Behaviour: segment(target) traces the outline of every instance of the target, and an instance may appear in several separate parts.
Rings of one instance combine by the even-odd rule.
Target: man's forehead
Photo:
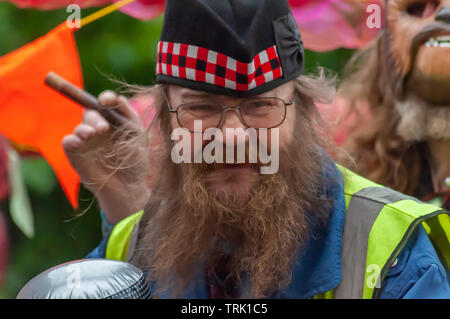
[[[204,91],[191,89],[188,88],[175,85],[168,85],[168,92],[172,95],[174,94],[178,96],[183,98],[188,97],[198,97],[207,98],[209,97],[213,98],[215,97],[219,97],[219,95]]]

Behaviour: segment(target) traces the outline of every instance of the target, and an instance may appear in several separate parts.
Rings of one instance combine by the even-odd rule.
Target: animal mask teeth
[[[438,41],[446,42],[450,42],[450,35],[447,35],[438,37],[437,38]]]
[[[426,47],[450,47],[450,35],[446,35],[444,36],[440,36],[435,38],[431,38],[425,43]]]

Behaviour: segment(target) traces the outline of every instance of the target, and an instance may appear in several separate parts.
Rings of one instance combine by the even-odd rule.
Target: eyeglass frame
[[[187,102],[179,104],[176,108],[172,107],[167,94],[166,90],[164,90],[164,94],[168,107],[170,113],[176,113],[177,122],[181,128],[186,130],[192,133],[197,133],[194,131],[192,131],[182,126],[179,119],[178,114],[178,109],[182,106],[189,103],[197,102],[198,101]],[[246,122],[243,117],[241,113],[241,105],[243,102],[237,106],[222,106],[222,110],[219,121],[216,127],[210,127],[213,128],[219,128],[220,124],[222,123],[224,114],[226,110],[233,109],[238,110],[240,120],[243,124],[249,128],[251,128]],[[281,101],[284,105],[285,109],[284,116],[280,123],[272,127],[266,128],[257,128],[260,129],[272,129],[281,126],[284,122],[286,118],[287,112],[287,107],[293,105],[295,101],[295,92],[293,96],[289,102],[287,102],[283,99],[276,97],[262,97],[267,98],[275,99]]]

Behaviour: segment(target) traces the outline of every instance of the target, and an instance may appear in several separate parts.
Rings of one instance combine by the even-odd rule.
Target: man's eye
[[[217,108],[214,104],[210,104],[204,103],[206,104],[194,104],[187,106],[187,108],[186,109],[192,112],[211,112],[216,110]]]
[[[247,107],[256,109],[259,108],[271,107],[275,106],[275,103],[269,100],[258,100],[256,101],[252,101],[247,104]]]
[[[417,1],[412,3],[407,6],[406,10],[408,14],[416,17],[425,18],[430,16],[434,14],[440,3],[438,0],[431,0],[427,1]]]

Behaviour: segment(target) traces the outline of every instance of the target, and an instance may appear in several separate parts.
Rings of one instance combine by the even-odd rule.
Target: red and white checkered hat
[[[185,87],[226,95],[239,96],[250,96],[271,90],[297,77],[303,70],[304,56],[301,36],[286,0],[167,0],[164,24],[158,48],[156,75],[158,83],[170,83]]]

